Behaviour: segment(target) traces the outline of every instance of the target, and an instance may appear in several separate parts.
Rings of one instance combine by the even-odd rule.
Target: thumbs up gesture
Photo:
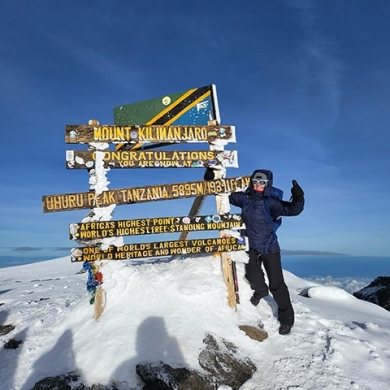
[[[293,187],[291,189],[292,198],[295,200],[299,200],[303,198],[304,194],[303,190],[302,189],[299,185],[296,180],[292,180],[292,183]]]

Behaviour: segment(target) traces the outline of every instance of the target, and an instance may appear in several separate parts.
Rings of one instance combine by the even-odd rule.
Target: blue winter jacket
[[[242,208],[242,217],[246,227],[246,232],[249,242],[249,249],[257,252],[263,254],[279,252],[280,248],[276,234],[274,231],[274,225],[273,221],[282,216],[295,216],[300,214],[304,207],[304,198],[296,199],[289,202],[281,200],[271,195],[273,191],[273,176],[272,172],[268,170],[258,169],[253,172],[250,179],[259,171],[266,174],[268,178],[268,184],[263,193],[259,193],[253,190],[252,184],[245,192],[238,192],[232,193],[229,197],[230,204]],[[270,214],[265,210],[268,204]],[[271,214],[272,219],[268,216]]]

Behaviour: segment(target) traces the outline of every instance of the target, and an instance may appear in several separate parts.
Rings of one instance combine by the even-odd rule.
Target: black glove
[[[213,180],[215,178],[214,169],[208,167],[207,166],[206,171],[204,175],[204,180],[207,181]]]
[[[299,185],[296,180],[292,180],[292,184],[293,186],[291,189],[292,199],[296,200],[300,200],[303,198],[304,194],[303,190],[302,189]]]

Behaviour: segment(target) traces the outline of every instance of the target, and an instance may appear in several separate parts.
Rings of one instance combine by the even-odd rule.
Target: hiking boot
[[[255,295],[257,294],[253,294],[251,298],[250,297],[250,302],[251,302],[253,306],[257,306],[259,303],[261,299],[262,298],[259,298]]]
[[[292,326],[293,325],[287,324],[281,324],[279,328],[279,334],[282,335],[286,335],[290,334]]]

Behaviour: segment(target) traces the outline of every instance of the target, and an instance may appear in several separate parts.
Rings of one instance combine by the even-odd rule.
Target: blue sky
[[[128,1],[0,0],[0,109],[1,133],[0,256],[25,253],[32,256],[44,247],[61,248],[75,246],[68,238],[68,224],[81,221],[87,210],[42,214],[41,195],[89,191],[88,174],[85,170],[65,170],[65,151],[73,147],[64,143],[65,124],[86,124],[91,117],[107,124],[113,123],[113,107],[212,84],[217,87],[222,124],[236,126],[237,142],[226,148],[238,150],[240,168],[227,170],[230,177],[251,173],[254,169],[265,168],[274,171],[274,184],[285,191],[285,200],[290,197],[291,179],[296,179],[305,191],[307,207],[299,217],[285,219],[278,233],[283,250],[322,251],[371,256],[390,256],[389,204],[390,136],[390,54],[388,40],[390,33],[390,2],[377,0],[263,1]],[[131,170],[109,171],[110,189],[134,186],[200,180],[204,171],[197,169]],[[114,219],[185,215],[192,204],[192,199],[116,207]],[[125,238],[127,242],[172,240],[177,236],[166,235]],[[215,200],[209,196],[202,213],[215,212]],[[208,146],[198,144],[198,150]]]

